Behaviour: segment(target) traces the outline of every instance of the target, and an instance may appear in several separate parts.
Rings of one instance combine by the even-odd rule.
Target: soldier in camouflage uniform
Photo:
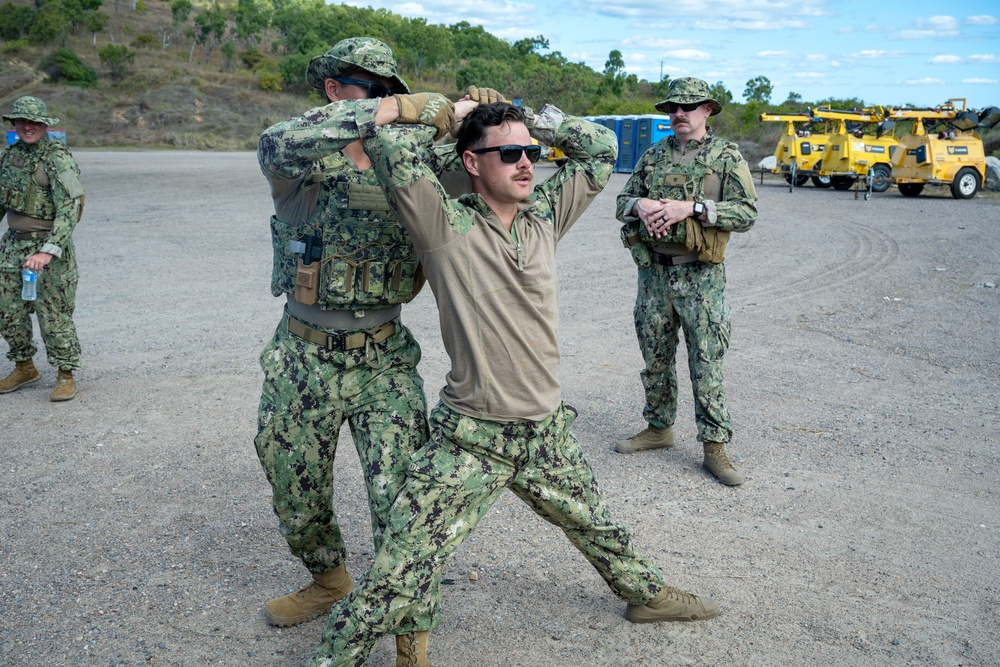
[[[627,529],[612,520],[579,444],[569,430],[577,412],[561,401],[558,377],[556,245],[608,182],[616,156],[615,136],[609,130],[547,106],[537,115],[502,102],[478,107],[463,120],[456,149],[472,179],[474,193],[450,200],[419,154],[429,139],[426,128],[394,126],[365,141],[365,148],[394,208],[411,235],[438,304],[442,334],[452,366],[431,417],[431,441],[413,457],[407,482],[394,503],[383,543],[362,583],[333,608],[312,666],[363,665],[383,633],[392,632],[413,606],[433,593],[433,585],[451,557],[505,489],[510,489],[543,518],[562,529],[618,596],[628,602],[627,618],[632,622],[689,621],[715,617],[719,605],[665,585],[655,565],[635,552]],[[563,150],[569,162],[532,192],[533,164],[540,156],[531,138]]]
[[[16,364],[14,370],[0,382],[0,395],[40,380],[40,375],[32,360],[37,348],[33,340],[31,313],[36,313],[49,363],[58,369],[56,385],[50,396],[51,401],[68,401],[78,393],[72,373],[80,368],[81,349],[73,319],[78,275],[72,234],[82,212],[84,193],[77,164],[64,144],[48,136],[47,128],[60,122],[58,118],[49,117],[45,103],[38,98],[27,96],[16,99],[11,113],[2,117],[14,125],[20,140],[0,152],[0,217],[6,214],[9,228],[0,241],[0,333],[10,346],[7,357]],[[25,267],[38,273],[36,301],[26,301],[21,299],[22,271]]]
[[[313,581],[302,589],[266,603],[266,617],[276,626],[293,626],[323,613],[354,586],[345,567],[346,550],[333,507],[334,462],[340,429],[347,421],[364,471],[376,550],[382,541],[390,505],[402,485],[412,452],[424,445],[427,435],[423,382],[416,369],[422,352],[408,328],[400,322],[400,305],[414,299],[424,279],[408,235],[380,189],[360,140],[374,133],[377,125],[399,119],[433,124],[439,137],[453,127],[455,107],[439,94],[411,94],[399,75],[389,47],[374,38],[353,38],[342,41],[309,63],[306,79],[332,102],[269,128],[259,137],[259,164],[269,183],[276,211],[270,222],[273,245],[272,294],[287,297],[283,318],[259,359],[265,375],[259,409],[256,449],[273,491],[273,505],[281,530],[291,550],[311,572]],[[427,631],[438,624],[437,596],[429,594],[415,604],[411,615],[396,628],[399,665],[426,664]],[[420,154],[436,173],[462,169],[451,147],[426,147]]]
[[[643,414],[648,428],[615,446],[617,451],[627,453],[673,446],[677,399],[676,351],[679,331],[684,330],[699,440],[703,442],[705,468],[726,485],[740,485],[744,479],[729,460],[724,448],[733,434],[723,386],[723,358],[730,340],[730,310],[724,299],[725,278],[724,251],[730,233],[748,231],[756,220],[756,195],[750,172],[736,145],[714,135],[706,124],[708,117],[721,112],[721,105],[710,97],[708,84],[696,78],[681,78],[671,82],[667,98],[655,108],[669,113],[674,134],[661,140],[639,159],[629,180],[617,199],[617,218],[624,223],[622,239],[638,266],[638,290],[634,311],[635,325],[646,368],[641,374],[647,400]]]

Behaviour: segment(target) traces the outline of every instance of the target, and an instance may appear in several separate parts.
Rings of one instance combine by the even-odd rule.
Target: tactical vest
[[[411,301],[424,283],[423,274],[408,234],[391,208],[372,171],[358,171],[353,163],[338,151],[325,159],[308,179],[321,188],[315,211],[304,225],[289,225],[272,216],[271,225],[273,252],[272,295],[295,294],[296,300],[308,305],[317,304],[326,309],[347,310],[386,307]]]
[[[700,200],[720,201],[722,194],[721,156],[729,143],[720,139],[706,141],[694,158],[684,164],[674,163],[670,143],[667,139],[656,144],[654,161],[646,167],[644,177],[649,199]],[[638,230],[641,240],[650,246],[683,244],[690,250],[699,252],[701,261],[718,264],[723,261],[725,248],[730,233],[711,227],[704,227],[695,219],[690,218],[673,226],[660,238],[651,237],[644,225],[638,224]]]
[[[29,147],[16,143],[7,149],[0,158],[0,203],[5,209],[41,220],[55,220],[56,210],[49,177],[44,168],[45,162],[52,156],[66,149],[59,141],[44,139],[42,144]]]

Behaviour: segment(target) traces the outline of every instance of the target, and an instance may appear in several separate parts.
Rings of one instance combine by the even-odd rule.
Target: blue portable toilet
[[[57,141],[61,141],[63,144],[67,144],[66,132],[64,129],[56,128],[48,128],[47,133],[50,138]],[[15,129],[7,129],[7,144],[10,145],[18,141],[18,136]]]
[[[644,153],[663,138],[672,134],[669,116],[657,114],[645,114],[637,117],[635,129],[635,161],[637,162]]]
[[[624,116],[620,118],[617,128],[619,147],[619,153],[615,168],[615,172],[631,172],[634,167],[637,157],[635,150],[635,127],[637,118],[634,116]]]

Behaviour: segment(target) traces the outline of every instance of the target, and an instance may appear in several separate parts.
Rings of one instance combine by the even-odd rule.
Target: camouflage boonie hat
[[[59,118],[47,116],[47,106],[41,99],[31,96],[23,96],[14,101],[12,113],[1,116],[3,120],[13,124],[15,119],[21,119],[52,126],[56,125],[60,122]]]
[[[311,86],[322,91],[325,86],[325,80],[355,70],[361,70],[394,82],[393,93],[410,93],[408,86],[398,73],[397,66],[389,46],[374,38],[359,37],[344,39],[332,47],[326,54],[312,58],[307,68],[306,79]]]
[[[660,111],[667,112],[667,103],[688,104],[707,102],[711,103],[711,116],[716,115],[721,112],[722,106],[719,102],[711,98],[708,84],[703,80],[691,77],[684,77],[670,81],[667,98],[656,104],[655,108]]]

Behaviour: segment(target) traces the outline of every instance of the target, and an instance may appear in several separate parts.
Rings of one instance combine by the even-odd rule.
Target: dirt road
[[[625,456],[610,451],[612,442],[641,428],[640,359],[631,322],[636,272],[618,239],[613,200],[627,177],[617,176],[560,247],[562,371],[566,399],[581,411],[575,426],[612,508],[673,584],[718,599],[724,614],[708,623],[636,626],[622,619],[623,607],[563,536],[506,494],[447,569],[444,622],[431,638],[432,665],[447,666],[804,665],[892,665],[983,666],[1000,664],[1000,579],[997,474],[1000,440],[1000,198],[955,201],[944,191],[910,200],[891,192],[866,202],[848,193],[806,187],[790,193],[776,180],[760,185],[760,218],[753,231],[733,238],[727,262],[733,329],[726,379],[736,434],[729,451],[748,479],[742,488],[723,488],[702,471],[684,369],[676,450]],[[323,621],[278,631],[264,623],[261,604],[304,583],[304,569],[288,554],[270,507],[270,492],[252,448],[261,377],[256,358],[280,316],[281,302],[270,297],[269,196],[252,154],[79,152],[88,203],[75,237],[81,273],[76,321],[85,352],[78,399],[60,405],[47,401],[55,373],[38,354],[43,382],[0,398],[0,665],[94,666],[155,665],[302,666],[311,654]],[[356,576],[371,561],[370,532],[358,460],[346,430],[341,439],[337,503]],[[447,370],[429,290],[403,312],[425,350],[421,368],[432,404]],[[393,665],[393,645],[385,640],[371,665]]]

